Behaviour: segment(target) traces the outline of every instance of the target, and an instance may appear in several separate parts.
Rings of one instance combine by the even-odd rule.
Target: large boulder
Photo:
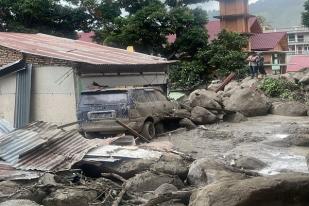
[[[216,93],[213,91],[206,90],[204,89],[199,89],[201,90],[196,90],[190,94],[189,98],[190,104],[191,107],[195,107],[198,106],[206,108],[211,108],[220,109],[222,108],[219,102],[221,102],[220,96]]]
[[[251,170],[257,170],[265,168],[267,165],[267,164],[260,160],[253,157],[249,157],[243,156],[235,160],[235,166],[239,168]]]
[[[190,118],[190,112],[188,110],[184,109],[179,109],[174,112],[174,116],[180,118]]]
[[[253,79],[250,77],[245,78],[241,83],[240,86],[243,88],[256,88],[258,84],[258,80],[257,79]]]
[[[160,160],[151,165],[150,168],[153,171],[160,172],[158,173],[163,173],[171,175],[176,175],[182,179],[186,179],[189,170],[190,164],[190,163],[185,160],[181,157],[177,155],[171,154],[164,154],[160,159]]]
[[[250,88],[244,88],[242,89],[237,90],[239,91],[233,93],[230,97],[225,99],[224,102],[225,109],[239,112],[249,117],[267,115],[271,106],[266,96],[255,90]]]
[[[0,203],[0,206],[42,206],[40,205],[35,202],[29,200],[25,200],[22,199],[18,200],[10,200]]]
[[[306,85],[308,85],[309,83],[309,75],[307,74],[306,76],[302,77],[299,81],[299,83]]]
[[[190,167],[188,175],[187,180],[190,185],[197,186],[202,186],[216,182],[220,181],[229,180],[238,180],[243,179],[246,177],[242,174],[233,172],[229,170],[228,171],[224,165],[224,164],[211,160],[204,158],[200,159],[199,159],[192,163],[191,167]]]
[[[182,189],[184,186],[183,182],[181,181],[179,177],[174,175],[160,174],[156,174],[150,171],[149,171],[139,174],[138,174],[134,177],[129,179],[128,181],[131,186],[129,190],[133,192],[137,192],[154,191],[160,186],[165,183],[171,184],[177,187],[178,189]]]
[[[306,159],[308,169],[309,171],[309,154],[307,154]]]
[[[243,121],[247,121],[247,118],[242,114],[238,112],[234,112],[236,113],[229,113],[225,115],[224,114],[223,120],[227,122],[235,123],[239,123]]]
[[[292,174],[286,174],[264,177],[259,177],[237,181],[227,181],[209,185],[193,193],[191,197],[189,206],[262,206],[300,206],[304,206],[308,205],[309,199],[309,174],[304,174],[294,173]]]
[[[271,110],[271,113],[276,115],[287,116],[307,116],[308,106],[298,102],[293,101],[291,102],[281,102],[273,103]]]
[[[215,115],[206,109],[202,107],[197,106],[193,108],[191,112],[191,120],[195,123],[199,125],[209,124],[214,123],[218,120],[217,119],[216,115]]]
[[[181,120],[180,119],[179,124],[182,128],[183,127],[187,128],[188,130],[195,129],[197,127],[196,124],[193,123],[190,119],[186,118],[185,118]]]
[[[66,189],[59,189],[54,192],[49,196],[43,200],[43,202],[44,206],[87,206],[96,199],[98,194],[95,190],[87,189],[70,189],[64,188]]]

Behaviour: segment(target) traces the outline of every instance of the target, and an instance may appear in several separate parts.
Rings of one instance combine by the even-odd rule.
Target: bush
[[[271,97],[278,97],[282,99],[295,100],[297,99],[296,91],[300,89],[300,87],[296,84],[286,80],[287,79],[282,79],[266,78],[260,86],[260,89],[265,92],[265,94]]]

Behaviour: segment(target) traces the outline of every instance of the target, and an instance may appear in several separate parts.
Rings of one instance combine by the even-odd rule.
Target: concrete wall
[[[14,121],[15,102],[16,86],[16,73],[1,77],[0,80],[0,118],[2,118],[8,121],[13,125]]]
[[[79,91],[91,89],[91,86],[93,82],[95,82],[101,85],[106,85],[110,87],[136,86],[153,85],[163,85],[167,83],[168,78],[167,74],[163,73],[144,73],[142,74],[125,74],[117,75],[117,74],[105,76],[94,75],[90,76],[90,75],[85,76],[85,75],[80,76],[79,81]]]
[[[54,123],[60,125],[74,121],[76,121],[76,110],[75,87],[73,70],[71,67],[49,66],[41,67],[34,67],[33,72],[32,81],[31,114],[31,121],[40,120]]]

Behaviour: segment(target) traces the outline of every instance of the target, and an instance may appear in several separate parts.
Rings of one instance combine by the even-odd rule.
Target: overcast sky
[[[215,1],[210,1],[212,2],[205,3],[202,5],[204,9],[209,10],[218,10],[219,8],[219,3]],[[249,0],[250,5],[252,3],[254,3],[259,0]]]

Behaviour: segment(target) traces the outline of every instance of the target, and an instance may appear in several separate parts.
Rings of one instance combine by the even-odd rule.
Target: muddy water
[[[294,146],[290,147],[284,146],[274,146],[268,143],[270,142],[283,140],[291,134],[300,133],[309,133],[309,117],[289,117],[271,115],[267,116],[250,118],[248,121],[240,123],[223,123],[204,127],[191,131],[159,138],[157,141],[170,140],[178,150],[185,152],[190,153],[197,158],[209,157],[226,161],[227,163],[240,156],[247,156],[254,157],[263,161],[269,165],[259,172],[264,175],[271,175],[290,171],[301,172],[308,172],[305,156],[309,153],[309,147],[300,147]]]

